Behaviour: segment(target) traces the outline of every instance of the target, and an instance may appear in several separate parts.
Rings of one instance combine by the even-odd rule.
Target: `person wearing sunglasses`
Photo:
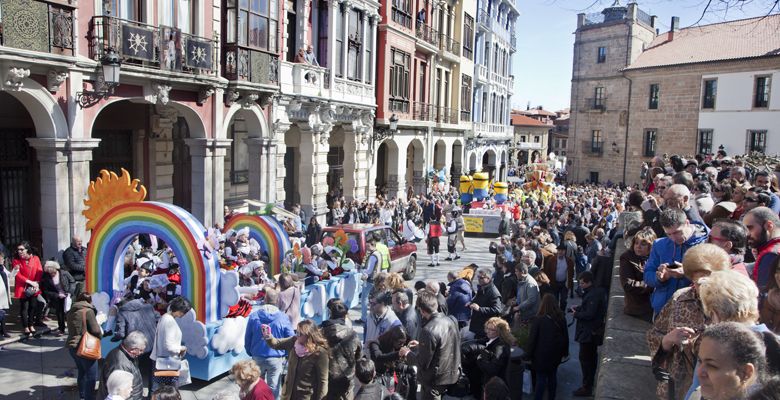
[[[744,261],[744,256],[747,244],[747,232],[744,226],[741,222],[726,219],[716,220],[708,236],[708,243],[712,243],[726,251],[729,255],[731,260],[732,270],[739,272],[749,277]]]
[[[16,251],[12,263],[13,269],[17,271],[15,278],[14,298],[20,302],[20,314],[21,324],[26,335],[34,334],[36,331],[34,326],[45,327],[41,320],[41,312],[42,307],[37,299],[41,292],[40,285],[43,275],[43,270],[42,265],[38,256],[32,254],[30,242],[24,241],[16,246]]]
[[[753,187],[745,194],[742,203],[744,211],[747,212],[757,207],[768,207],[771,200],[770,195],[765,191],[757,187]]]

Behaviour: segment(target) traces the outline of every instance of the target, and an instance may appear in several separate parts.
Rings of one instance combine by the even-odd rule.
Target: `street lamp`
[[[85,90],[76,94],[78,104],[82,108],[93,106],[102,99],[106,99],[112,95],[115,88],[119,85],[121,68],[121,59],[113,48],[109,48],[106,54],[101,58],[102,74],[98,79],[94,86],[96,90]]]
[[[398,122],[399,120],[396,114],[392,114],[392,115],[389,119],[389,128],[379,127],[374,129],[372,138],[375,143],[380,142],[386,139],[392,139],[397,130]]]

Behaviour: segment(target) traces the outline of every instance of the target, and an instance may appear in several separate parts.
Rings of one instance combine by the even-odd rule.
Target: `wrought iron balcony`
[[[460,120],[464,122],[471,122],[471,111],[461,110],[460,113]]]
[[[436,107],[437,114],[436,117],[436,123],[457,124],[458,122],[458,116],[459,112],[455,109],[447,107]]]
[[[413,119],[420,121],[435,121],[435,112],[433,112],[435,106],[425,103],[419,102],[415,102],[413,109]]]
[[[418,22],[416,28],[416,37],[434,46],[438,47],[438,43],[439,37],[438,32],[434,29],[426,24]]]
[[[409,113],[410,104],[409,100],[403,99],[398,99],[390,98],[388,103],[390,112],[394,112],[405,113],[403,114]]]
[[[448,52],[456,56],[460,56],[460,43],[454,40],[450,37],[443,33],[439,33],[439,44],[440,50]]]
[[[134,65],[146,68],[199,75],[216,75],[218,68],[218,47],[216,41],[182,32],[176,28],[157,26],[106,16],[94,16],[90,22],[88,37],[90,44],[90,57],[95,60],[100,60],[104,53],[111,47],[123,58],[123,66]]]
[[[515,49],[516,49],[516,45],[517,39],[516,34],[513,32],[511,32],[510,35],[510,43],[512,48]]]
[[[583,153],[587,155],[598,156],[602,156],[603,154],[604,141],[584,140],[582,144]]]
[[[488,11],[484,9],[479,9],[477,13],[477,15],[478,23],[482,25],[485,29],[489,29],[490,27],[490,15]]]
[[[74,56],[74,48],[73,9],[43,2],[3,2],[2,7],[2,21],[0,21],[0,45],[11,48],[63,55]]]
[[[606,102],[607,98],[605,97],[597,97],[593,98],[588,98],[586,99],[587,103],[587,108],[591,110],[596,110],[605,111],[606,109]]]
[[[233,81],[243,81],[253,83],[273,85],[279,84],[279,57],[275,55],[241,46],[232,44],[226,44],[224,48],[223,63],[223,76],[227,79]],[[327,86],[329,79],[323,77],[322,82]]]

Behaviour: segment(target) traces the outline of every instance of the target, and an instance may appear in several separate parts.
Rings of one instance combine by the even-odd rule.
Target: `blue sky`
[[[512,98],[512,106],[517,109],[525,109],[529,101],[532,107],[542,105],[545,109],[553,111],[569,107],[570,99],[570,85],[572,65],[572,53],[577,16],[579,12],[590,13],[598,12],[612,4],[614,0],[520,0],[519,5],[521,14],[518,19],[517,36],[517,50],[514,61],[515,92]],[[640,8],[651,15],[657,15],[661,32],[667,32],[672,16],[680,16],[682,28],[690,26],[700,19],[707,0],[638,0]],[[754,0],[742,9],[734,8],[726,9],[722,4],[723,0],[713,0],[710,10],[698,24],[706,24],[764,15],[770,7],[766,5],[774,0]],[[628,0],[621,0],[621,4],[625,5]]]

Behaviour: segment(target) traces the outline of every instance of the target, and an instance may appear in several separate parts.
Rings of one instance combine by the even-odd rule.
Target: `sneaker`
[[[431,263],[426,266],[433,267],[436,265],[434,263]]]
[[[440,266],[440,262],[439,264],[437,261],[436,266]]]
[[[457,260],[461,258],[460,256],[457,256],[453,259],[456,260]]]
[[[578,397],[588,397],[592,396],[592,388],[581,387],[580,388],[576,390],[573,392],[573,396]]]
[[[450,261],[454,260],[450,257],[448,257],[444,259],[446,260],[444,261]]]

